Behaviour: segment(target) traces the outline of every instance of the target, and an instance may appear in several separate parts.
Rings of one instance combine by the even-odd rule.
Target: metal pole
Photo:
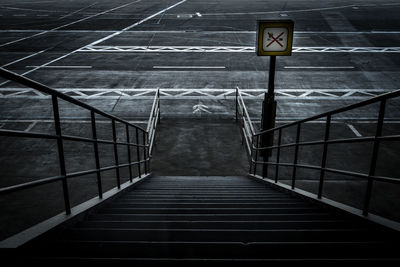
[[[274,88],[275,74],[276,60],[276,56],[270,56],[270,60],[269,75],[268,90],[268,94],[270,95],[274,95]]]
[[[274,88],[275,76],[276,60],[276,56],[270,56],[269,76],[268,85],[268,91],[264,97],[262,113],[262,126],[261,124],[262,131],[264,131],[275,127],[276,102],[274,98]],[[268,158],[272,155],[272,149],[261,150],[262,157],[264,162],[263,167],[263,172],[262,176],[267,178],[268,174],[268,164],[265,162],[268,162]],[[273,138],[274,132],[269,132],[261,135],[261,142],[260,146],[264,147],[273,146]]]

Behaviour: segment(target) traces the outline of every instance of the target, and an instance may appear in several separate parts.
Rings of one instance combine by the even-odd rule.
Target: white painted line
[[[89,69],[93,67],[91,66],[41,66],[43,67],[39,66],[26,66],[26,68],[39,68],[39,67],[43,68],[47,68],[62,69]]]
[[[42,53],[48,50],[48,49],[44,50],[38,52],[24,57],[19,59],[6,64],[1,66],[2,68],[3,66],[3,68],[16,63],[24,60],[37,55]]]
[[[204,16],[214,16],[235,15],[254,15],[273,14],[290,13],[305,12],[322,11],[329,10],[333,10],[351,8],[356,6],[360,7],[364,6],[366,7],[371,6],[373,5],[357,5],[353,4],[351,5],[345,5],[333,7],[313,8],[307,9],[289,10],[269,11],[249,12],[241,12],[221,13],[203,13]]]
[[[37,126],[35,125],[39,122],[38,121],[34,121],[23,131],[28,132],[35,126]]]
[[[347,124],[347,125],[350,129],[351,130],[352,130],[354,134],[358,137],[362,137],[362,136],[356,128],[351,124]]]
[[[112,9],[107,10],[90,16],[65,24],[61,26],[56,27],[50,30],[43,31],[39,33],[29,36],[25,37],[12,41],[2,44],[0,44],[0,48],[1,47],[19,42],[25,40],[51,32],[80,22],[108,13],[127,6],[138,2],[142,0],[136,0],[136,1],[125,4]]]
[[[224,69],[227,67],[223,66],[153,66],[153,69]]]
[[[112,38],[137,26],[153,18],[154,17],[159,15],[187,1],[185,0],[183,0],[158,12],[150,16],[143,19],[138,22],[131,25],[121,30],[103,38],[96,41],[86,46],[93,46],[111,38]]]
[[[284,66],[285,69],[353,69],[356,67],[352,66]]]
[[[220,53],[224,52],[233,53],[255,53],[255,46],[100,46],[88,45],[79,49],[79,52],[124,52],[122,53],[131,52],[175,52],[186,53],[190,52],[199,53],[211,53],[209,52]],[[295,53],[400,53],[400,47],[293,47],[292,52]]]
[[[93,6],[97,4],[99,2],[96,2],[90,5],[75,11],[61,17],[58,19],[63,19],[70,16],[80,12],[81,11],[82,11]]]
[[[0,123],[0,129],[4,127],[5,125],[5,123]]]

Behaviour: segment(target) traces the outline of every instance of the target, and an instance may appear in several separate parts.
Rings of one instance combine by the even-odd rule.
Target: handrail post
[[[141,170],[140,155],[139,136],[139,132],[138,134],[139,129],[138,128],[134,128],[136,129],[136,147],[137,157],[138,165],[137,163],[138,169],[138,175],[140,179],[141,177]]]
[[[158,87],[158,95],[157,93],[158,99],[158,124],[162,123],[161,122],[161,112],[160,101],[161,103],[160,98],[160,90]]]
[[[379,138],[382,134],[383,125],[385,113],[386,103],[386,99],[382,99],[380,103],[379,113],[378,117],[378,121],[373,145],[373,149],[370,166],[368,177],[368,181],[367,186],[365,198],[364,202],[363,213],[364,216],[367,216],[369,211],[370,201],[372,192],[373,180],[372,176],[376,175],[375,174],[377,158],[378,158],[379,145],[379,141],[378,136]]]
[[[254,169],[254,173],[252,174],[256,175],[257,166],[258,154],[258,150],[259,146],[258,148],[259,140],[259,135],[256,136],[255,149],[255,156]]]
[[[254,147],[253,149],[254,143],[254,135],[252,135],[251,138],[251,142],[250,157],[249,173],[250,175],[252,172],[253,159]]]
[[[236,98],[235,105],[235,120],[237,124],[238,121],[238,92],[239,88],[237,87],[236,86],[236,91],[235,100]]]
[[[91,112],[91,120],[92,132],[92,136],[94,140],[93,145],[95,157],[96,172],[98,189],[99,199],[103,198],[102,181],[101,182],[100,164],[98,147],[97,135],[96,124],[95,114],[93,110]]]
[[[127,124],[125,124],[126,129],[127,151],[128,155],[129,171],[129,179],[131,183],[133,179],[132,171],[132,167],[131,162],[132,164],[131,157],[131,145],[129,131],[129,125]]]
[[[116,129],[115,121],[116,120],[112,119],[112,125],[113,139],[114,155],[116,168],[117,184],[119,190],[121,186],[120,179],[119,162],[118,152],[117,143],[116,144],[117,140]]]
[[[147,151],[148,141],[147,142],[148,138],[148,133],[144,131],[143,132],[143,144],[144,152],[143,150],[144,156],[144,169],[145,167],[144,173],[147,174],[148,172],[148,162],[147,162],[148,160],[147,155],[149,154],[145,151]]]
[[[292,181],[291,188],[293,189],[295,188],[296,174],[296,167],[298,159],[298,155],[299,145],[300,136],[301,124],[297,124],[296,139],[295,151],[293,164]]]
[[[282,133],[282,129],[279,129],[278,132],[278,136],[277,153],[276,159],[275,174],[275,183],[279,182],[278,181],[279,168],[280,156],[281,137]]]
[[[320,199],[322,198],[323,186],[325,175],[325,171],[326,163],[327,159],[328,145],[327,141],[329,140],[330,131],[331,119],[331,115],[329,114],[326,119],[325,132],[324,139],[323,152],[321,164],[321,168],[320,175],[318,193],[318,198]]]
[[[60,168],[60,173],[63,178],[62,180],[63,194],[64,198],[65,210],[67,215],[71,214],[71,210],[67,180],[66,175],[66,170],[64,152],[62,135],[61,130],[61,124],[60,120],[59,111],[58,100],[56,95],[52,95],[52,99],[53,113],[55,125],[55,130],[57,137],[57,143],[59,160]]]

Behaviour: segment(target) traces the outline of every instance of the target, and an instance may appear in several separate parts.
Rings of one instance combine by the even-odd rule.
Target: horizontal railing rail
[[[273,165],[274,183],[277,184],[280,179],[279,174],[279,167],[292,167],[291,177],[285,177],[285,180],[291,180],[290,188],[295,191],[296,185],[297,168],[309,169],[319,171],[318,188],[317,199],[321,199],[323,195],[323,191],[326,173],[331,173],[360,178],[367,180],[367,184],[361,214],[366,217],[370,212],[370,204],[373,185],[373,181],[388,182],[386,183],[400,184],[400,179],[397,177],[387,177],[376,175],[376,169],[380,143],[384,141],[400,141],[400,134],[383,134],[383,126],[385,119],[385,112],[387,105],[387,101],[400,96],[400,89],[392,92],[386,93],[370,99],[300,120],[255,133],[252,135],[251,160],[250,174],[257,176],[257,166],[261,166],[265,168],[261,176],[264,178],[269,178],[268,169]],[[376,128],[373,136],[362,137],[338,138],[331,138],[331,132],[333,116],[364,107],[374,104],[380,105],[377,111]],[[329,153],[329,146],[333,144],[344,144],[363,143],[368,142],[373,144],[369,162],[368,173],[327,167],[327,160]],[[320,165],[298,163],[299,147],[314,146],[317,145],[323,146]],[[301,141],[301,129],[304,124],[316,120],[320,122],[324,120],[324,130],[322,139],[307,141]],[[296,127],[292,142],[282,144],[282,132],[290,127]],[[284,148],[292,148],[293,152],[291,153],[293,160],[290,162],[281,162],[281,150]],[[266,146],[261,146],[260,142],[263,137],[273,135],[273,143]],[[271,155],[274,150],[276,151],[274,160],[270,157],[264,155]],[[263,156],[262,161],[259,159]]]
[[[128,168],[129,172],[129,181],[133,182],[133,166],[137,166],[137,173],[139,178],[149,173],[150,147],[149,141],[154,139],[155,126],[150,133],[141,127],[128,122],[113,115],[100,110],[89,105],[57,91],[47,86],[7,70],[0,68],[0,76],[6,79],[26,86],[51,96],[55,134],[0,129],[0,136],[7,137],[37,138],[41,139],[57,141],[57,148],[59,168],[60,175],[38,179],[31,179],[32,181],[10,186],[0,188],[0,195],[3,195],[18,191],[60,181],[62,185],[65,209],[66,215],[71,213],[70,197],[67,180],[71,178],[92,174],[96,174],[98,191],[98,197],[103,198],[102,173],[106,171],[115,170],[116,180],[116,184],[119,190],[121,187],[121,179],[120,168]],[[61,126],[62,119],[59,110],[59,99],[78,106],[86,110],[90,111],[90,121],[92,138],[77,136],[63,134]],[[95,163],[95,169],[67,173],[66,162],[64,148],[64,141],[75,141],[93,144],[93,148]],[[98,138],[96,119],[96,115],[104,117],[111,121],[112,131],[111,129],[112,140],[107,140]],[[113,145],[114,160],[114,164],[110,166],[101,166],[100,161],[99,148],[99,144],[104,144]],[[119,154],[119,146],[126,146],[127,156],[127,163],[120,163]],[[123,127],[122,130],[125,136],[125,140],[119,140],[117,133],[117,123]],[[131,148],[136,149],[136,159],[132,160],[132,153]],[[134,141],[130,138],[132,131],[135,136]],[[159,113],[159,91],[157,95]]]

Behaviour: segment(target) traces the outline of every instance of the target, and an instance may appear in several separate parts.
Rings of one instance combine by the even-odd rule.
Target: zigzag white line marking
[[[186,52],[207,53],[236,53],[255,52],[255,46],[88,46],[80,49],[78,52],[181,52],[188,53]],[[293,47],[292,52],[297,53],[371,53],[400,53],[400,47]]]

